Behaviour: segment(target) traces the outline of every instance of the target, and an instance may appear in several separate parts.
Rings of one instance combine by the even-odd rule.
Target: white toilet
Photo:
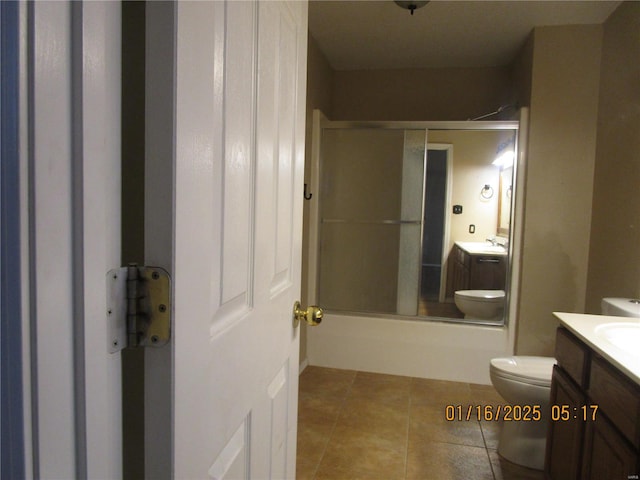
[[[550,399],[550,388],[553,366],[556,360],[550,357],[512,356],[492,359],[490,363],[490,376],[492,384],[498,392],[510,405],[527,406],[540,405],[541,421],[503,421],[499,440],[498,451],[501,456],[514,463],[535,469],[542,470],[544,466],[544,461]],[[626,298],[603,298],[601,305],[602,314],[607,315],[640,318],[640,301]]]
[[[626,317],[640,318],[640,299],[620,298],[611,298],[603,298],[601,302],[601,310],[603,315]]]
[[[465,318],[473,319],[492,320],[502,320],[504,310],[505,290],[460,290],[454,292],[454,300],[458,309],[465,314]]]
[[[500,395],[505,399],[507,403],[518,408],[524,408],[519,412],[513,412],[512,418],[521,418],[515,415],[524,415],[530,407],[539,405],[540,418],[538,419],[533,410],[529,411],[529,421],[503,421],[498,446],[498,453],[506,459],[516,464],[535,469],[542,470],[544,466],[544,462],[548,422],[547,418],[550,405],[550,389],[553,366],[556,362],[554,358],[529,356],[513,356],[492,359],[490,363],[490,376],[492,384]]]

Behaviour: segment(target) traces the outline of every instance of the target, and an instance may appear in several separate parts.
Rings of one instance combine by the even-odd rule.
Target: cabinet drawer
[[[586,389],[588,380],[588,371],[589,351],[585,344],[567,330],[563,328],[557,329],[555,355],[558,364],[581,387]]]
[[[636,449],[640,448],[640,387],[634,384],[621,373],[611,366],[598,356],[594,355],[591,362],[588,394],[593,404],[597,404],[599,408],[631,443]]]

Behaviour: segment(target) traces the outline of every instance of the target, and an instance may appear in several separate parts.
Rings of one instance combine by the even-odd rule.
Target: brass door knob
[[[296,301],[294,304],[293,313],[293,320],[294,328],[298,327],[300,321],[306,321],[307,324],[311,326],[315,326],[321,323],[323,314],[323,312],[321,308],[317,306],[309,306],[306,310],[302,310],[300,302]]]

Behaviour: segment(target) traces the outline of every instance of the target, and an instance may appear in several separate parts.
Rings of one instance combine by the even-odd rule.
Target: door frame
[[[17,48],[19,52],[18,109],[20,216],[19,222],[22,343],[23,446],[24,478],[112,478],[121,476],[120,366],[119,355],[109,356],[107,347],[106,271],[119,265],[119,226],[113,223],[114,214],[119,216],[119,205],[105,199],[116,199],[120,181],[120,66],[120,8],[118,3],[66,2],[16,2],[19,20]]]
[[[20,242],[24,236],[21,222],[24,217],[24,203],[21,198],[23,173],[21,169],[20,121],[23,115],[20,110],[21,54],[20,30],[22,5],[17,2],[1,2],[0,7],[0,49],[2,88],[0,103],[1,114],[0,125],[0,143],[2,154],[2,162],[0,168],[0,191],[1,245],[0,266],[3,280],[12,279],[1,283],[2,327],[0,333],[0,350],[2,354],[1,380],[2,454],[2,478],[25,478],[27,474],[27,432],[25,426],[28,421],[23,389],[25,382],[24,371],[30,366],[23,358],[24,345],[23,302],[23,247]]]
[[[175,248],[174,228],[175,222],[176,117],[175,112],[176,90],[176,37],[179,6],[177,2],[147,2],[145,13],[145,148],[144,163],[144,264],[163,268],[174,279],[175,268],[173,252]],[[174,395],[172,372],[174,361],[174,341],[160,348],[149,348],[144,350],[144,478],[164,479],[173,477],[174,467],[173,428],[174,422],[173,415]],[[172,288],[171,303],[175,305],[174,292]]]
[[[94,223],[85,209],[84,177],[94,171],[83,163],[89,147],[88,137],[101,129],[85,123],[93,118],[94,111],[83,111],[84,103],[93,93],[84,82],[82,58],[85,38],[94,34],[91,28],[85,28],[82,21],[85,12],[95,12],[96,5],[121,7],[116,3],[21,2],[25,20],[21,32],[25,66],[24,87],[20,94],[25,96],[24,152],[20,165],[28,172],[22,193],[28,201],[24,203],[23,218],[26,226],[21,245],[27,251],[25,272],[29,286],[25,294],[29,308],[22,313],[31,335],[22,352],[30,361],[30,376],[24,387],[31,397],[33,423],[24,427],[33,436],[25,441],[25,451],[33,444],[33,455],[26,460],[33,469],[27,478],[118,478],[122,472],[92,470],[92,455],[96,450],[91,436],[93,423],[111,420],[92,413],[95,392],[91,391],[91,347],[87,346],[84,336],[97,323],[106,327],[106,306],[97,317],[85,320],[89,307],[86,303],[87,296],[98,295],[106,302],[106,288],[88,283],[89,265],[92,261],[87,234],[100,237],[109,226],[87,232]],[[159,402],[158,411],[145,408],[146,425],[158,425],[160,434],[170,433],[166,437],[149,442],[155,431],[145,428],[146,476],[156,478],[172,476],[174,458],[172,412],[165,409],[173,400],[172,378],[164,368],[160,379],[158,365],[172,360],[172,345],[168,349],[150,350],[144,354],[153,358],[153,370],[145,375],[145,390],[149,393],[159,384],[160,394],[167,395],[166,401]],[[170,189],[162,188],[157,178],[145,177],[155,188],[145,192],[169,207],[166,214],[173,221],[174,191],[174,108],[175,68],[172,62],[166,62],[167,52],[157,50],[163,61],[155,64],[171,77],[170,82],[160,86],[161,91],[170,93],[160,107],[172,110],[170,128],[155,133],[171,145],[163,153],[171,170],[164,177]],[[174,224],[159,224],[166,236],[158,235],[158,224],[147,216],[148,240],[157,243],[157,257],[149,243],[145,247],[145,263],[166,266],[171,273],[173,257],[161,257],[172,250],[163,241],[173,241]],[[147,21],[155,9],[169,8],[168,26],[175,28],[177,1],[147,4]],[[147,35],[161,35],[174,48],[175,30],[167,36],[166,25],[160,21],[147,26]],[[36,38],[61,57],[57,63],[38,58]],[[113,429],[106,426],[100,430],[104,438],[121,437],[121,421],[115,420]],[[108,270],[121,264],[119,258],[101,272],[103,285]],[[121,177],[119,168],[104,173],[104,178]],[[119,112],[119,103],[116,99],[106,110]],[[147,83],[145,97],[152,100],[155,94]],[[53,67],[54,72],[44,71],[39,78],[37,68]],[[50,248],[52,239],[58,241],[59,249]],[[107,43],[108,36],[103,42],[91,46],[100,48]],[[302,191],[302,185],[295,185],[294,192]],[[146,157],[151,158],[155,153],[147,150]],[[98,71],[95,78],[102,78],[104,72]],[[301,154],[302,146],[296,148],[296,156]],[[98,18],[95,27],[103,26]],[[42,107],[47,113],[39,117]],[[168,56],[175,61],[175,52]]]

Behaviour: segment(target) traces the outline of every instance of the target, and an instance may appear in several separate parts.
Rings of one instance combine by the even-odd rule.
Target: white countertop
[[[570,313],[554,312],[555,316],[559,319],[561,324],[567,328],[594,350],[624,373],[637,384],[640,385],[640,344],[634,346],[630,349],[621,348],[611,343],[599,333],[598,328],[608,324],[640,324],[640,319],[636,318]]]
[[[473,242],[455,241],[457,245],[468,253],[474,255],[491,255],[496,256],[503,255],[507,256],[507,251],[504,247],[492,244],[488,242]]]

